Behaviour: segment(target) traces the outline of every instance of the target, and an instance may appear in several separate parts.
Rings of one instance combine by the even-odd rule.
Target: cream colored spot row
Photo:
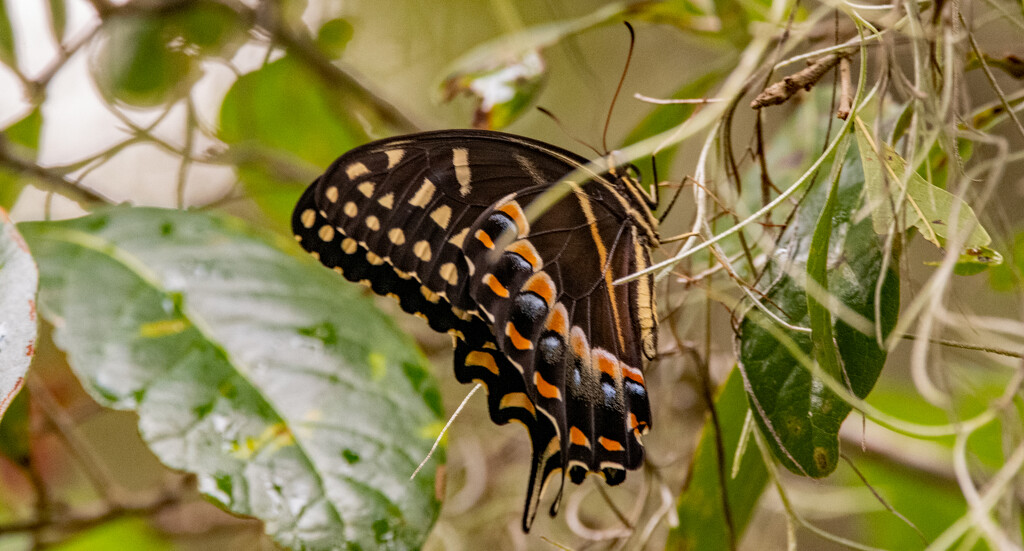
[[[409,204],[415,207],[426,207],[431,201],[436,190],[436,186],[428,179],[424,178],[423,182],[420,187],[414,195],[409,201]]]
[[[310,229],[314,225],[316,218],[316,212],[312,209],[306,209],[300,216],[300,220],[302,224],[306,229]]]
[[[432,253],[429,241],[424,240],[420,240],[414,245],[413,252],[421,261],[428,262],[432,257]]]
[[[385,261],[383,258],[376,254],[371,251],[367,251],[366,256],[367,261],[372,265],[382,265]]]
[[[392,228],[388,233],[388,237],[391,242],[395,245],[400,245],[404,244],[406,239],[404,233],[404,231],[400,228]]]
[[[325,197],[332,203],[338,202],[339,194],[339,189],[335,186],[329,186],[325,192]]]
[[[471,189],[471,172],[468,159],[468,150],[465,148],[453,148],[453,163],[455,170],[456,178],[460,186],[460,194],[464,197],[470,193]]]
[[[463,246],[464,241],[469,231],[469,227],[467,226],[451,238],[448,242],[452,244],[461,249]]]
[[[406,150],[400,149],[394,149],[392,150],[384,151],[388,159],[388,163],[387,167],[389,170],[395,167],[401,160],[404,156]]]
[[[457,266],[453,263],[449,262],[442,265],[439,270],[439,273],[444,280],[450,285],[456,285],[459,276]]]
[[[393,208],[394,198],[394,194],[390,192],[378,198],[378,203],[383,207],[389,210]]]
[[[324,225],[319,229],[318,234],[323,241],[328,242],[332,241],[335,235],[335,231],[333,227],[329,225]]]
[[[343,251],[347,254],[353,254],[357,250],[358,246],[357,242],[351,238],[345,238],[342,242],[341,247]]]
[[[346,216],[351,217],[355,217],[358,213],[358,207],[354,202],[350,201],[345,203],[343,207],[343,212]]]
[[[430,215],[431,219],[443,229],[447,229],[449,223],[452,215],[452,209],[446,205],[442,205],[433,211]]]
[[[369,173],[369,169],[361,162],[354,162],[346,167],[345,172],[349,179],[354,179],[362,175]]]
[[[357,188],[358,191],[368,198],[372,196],[375,190],[375,183],[368,181],[360,184]]]
[[[380,229],[380,224],[379,220],[376,216],[367,216],[364,222],[367,227],[372,231],[376,231]]]

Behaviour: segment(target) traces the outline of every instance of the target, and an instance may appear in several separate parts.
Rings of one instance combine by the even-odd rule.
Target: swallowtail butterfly
[[[656,202],[628,172],[613,166],[588,180],[568,183],[569,191],[533,220],[525,214],[531,203],[562,178],[588,163],[587,159],[546,143],[504,133],[474,130],[449,130],[401,136],[369,143],[343,154],[307,189],[295,208],[292,222],[297,241],[317,259],[350,280],[366,284],[378,294],[394,297],[405,311],[425,319],[434,330],[453,334],[455,345],[455,375],[460,382],[481,382],[487,389],[490,418],[499,425],[515,420],[526,426],[534,449],[522,527],[528,531],[546,487],[553,479],[561,485],[550,514],[556,514],[565,473],[578,485],[590,471],[601,474],[610,486],[623,482],[627,469],[638,469],[644,457],[641,437],[652,425],[643,369],[656,353],[656,317],[652,276],[614,287],[612,281],[650,266],[649,248],[657,242],[656,221],[650,213]]]

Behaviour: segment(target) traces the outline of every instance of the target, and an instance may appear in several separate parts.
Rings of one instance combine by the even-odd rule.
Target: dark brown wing
[[[623,481],[626,470],[640,467],[644,455],[640,437],[650,426],[650,412],[641,369],[654,354],[655,316],[651,277],[614,287],[612,281],[650,265],[647,221],[637,215],[611,175],[584,182],[533,221],[526,220],[525,209],[550,186],[587,160],[552,146],[512,135],[483,131],[447,131],[406,136],[368,144],[344,154],[307,191],[296,208],[292,227],[304,247],[351,280],[367,282],[378,294],[395,296],[405,310],[425,317],[434,329],[456,335],[455,372],[461,382],[479,381],[487,386],[490,417],[499,425],[515,419],[527,426],[533,447],[533,460],[523,528],[528,529],[546,484],[556,472],[567,472],[576,484],[590,471],[601,473],[611,485]]]

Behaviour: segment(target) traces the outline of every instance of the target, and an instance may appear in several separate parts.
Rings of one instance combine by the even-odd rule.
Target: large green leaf
[[[37,328],[35,299],[39,274],[28,248],[4,210],[0,207],[0,418],[23,385],[24,377],[34,354]]]
[[[220,139],[233,146],[236,156],[233,160],[239,168],[240,177],[250,194],[272,219],[283,227],[287,224],[293,207],[304,187],[339,155],[369,139],[357,118],[364,115],[373,121],[372,114],[359,112],[360,103],[346,101],[346,93],[328,87],[300,61],[290,56],[286,56],[239,78],[224,97],[220,113]]]
[[[677,508],[679,523],[669,534],[667,549],[714,551],[730,551],[735,548],[734,542],[730,542],[722,496],[722,481],[724,477],[734,538],[738,543],[752,515],[754,508],[768,481],[767,471],[761,458],[753,444],[741,457],[739,468],[735,469],[733,464],[748,410],[742,375],[734,369],[716,397],[715,406],[722,432],[720,436],[716,434],[715,428],[710,419],[706,422],[692,462],[690,474]],[[716,437],[720,437],[724,453],[722,458],[718,458]],[[737,476],[730,476],[734,469]]]
[[[758,309],[750,308],[741,323],[739,335],[740,360],[752,392],[750,399],[758,424],[779,460],[792,471],[816,477],[826,476],[835,469],[839,455],[838,429],[852,408],[811,375],[802,361],[838,353],[839,372],[830,374],[861,398],[868,395],[885,363],[886,352],[877,346],[875,334],[864,334],[841,319],[827,319],[834,338],[823,335],[817,340],[819,349],[834,340],[834,349],[816,351],[810,334],[780,325]],[[827,293],[851,312],[875,323],[875,291],[884,260],[883,241],[873,231],[870,218],[857,219],[864,176],[853,157],[849,157],[836,187],[828,240],[819,239],[818,244],[827,243],[827,249],[812,248],[813,233],[820,221],[831,186],[817,185],[799,206],[795,219],[784,235],[761,280],[765,306],[791,326],[811,328],[805,279],[810,255],[816,255],[815,262],[826,261]],[[890,266],[881,289],[881,334],[887,335],[897,320],[899,301],[899,274]],[[822,295],[817,302],[827,304]]]
[[[79,219],[54,223],[25,223],[20,226],[40,264],[42,313],[55,324],[55,342],[67,352],[70,364],[91,394],[106,406],[137,411],[142,436],[166,465],[198,474],[200,491],[235,512],[262,518],[268,532],[283,544],[297,549],[376,548],[416,548],[422,541],[437,515],[432,468],[410,482],[409,475],[428,451],[442,412],[437,389],[416,346],[352,286],[298,251],[292,242],[257,233],[237,219],[168,210],[116,207]]]

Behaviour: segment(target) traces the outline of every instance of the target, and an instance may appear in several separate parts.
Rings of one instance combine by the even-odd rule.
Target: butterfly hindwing
[[[640,436],[650,427],[650,411],[641,368],[654,356],[656,327],[652,278],[647,276],[616,287],[611,282],[650,265],[649,248],[655,234],[649,210],[621,189],[625,184],[613,175],[603,174],[570,186],[572,190],[535,219],[526,219],[530,204],[564,176],[588,162],[584,158],[541,142],[495,132],[459,130],[417,134],[370,143],[342,155],[305,193],[292,217],[296,235],[305,248],[349,279],[367,283],[376,293],[396,297],[405,311],[425,317],[433,329],[456,335],[455,374],[461,382],[481,381],[487,388],[490,417],[499,425],[514,420],[527,426],[534,452],[523,529],[528,529],[544,489],[557,473],[566,473],[578,484],[587,472],[599,472],[613,485],[642,463],[643,451]]]

